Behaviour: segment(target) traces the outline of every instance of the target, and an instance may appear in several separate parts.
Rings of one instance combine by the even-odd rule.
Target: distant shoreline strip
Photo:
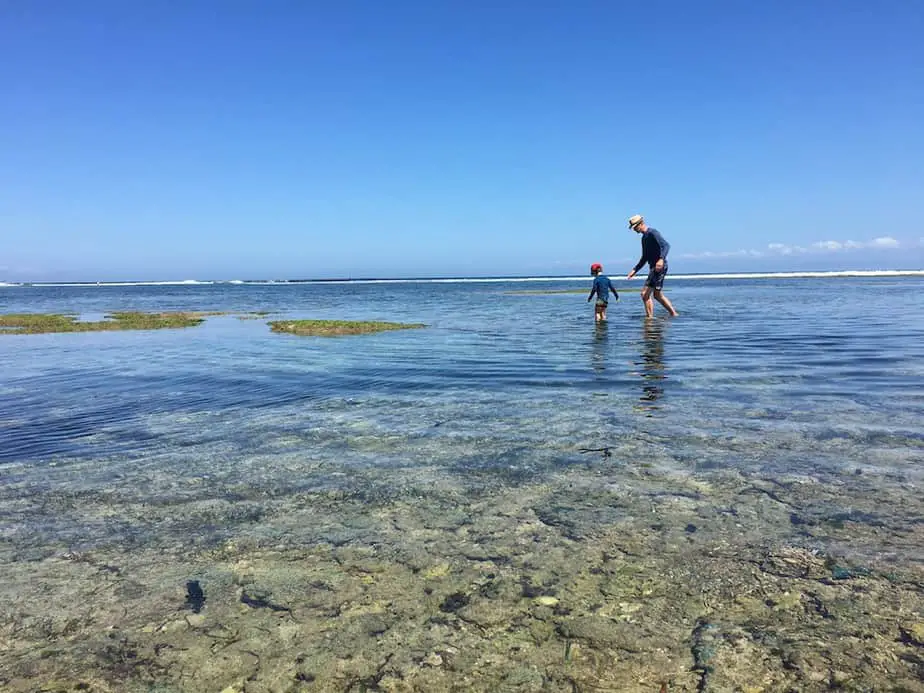
[[[391,283],[487,283],[588,281],[586,276],[543,276],[539,277],[499,277],[397,278],[292,279],[288,280],[192,280],[170,281],[106,282],[46,282],[0,283],[0,288],[57,287],[97,287],[162,286],[257,285],[326,284]],[[843,271],[816,271],[736,273],[714,274],[686,274],[672,275],[671,280],[716,280],[826,278],[870,278],[924,276],[924,270],[847,270]]]

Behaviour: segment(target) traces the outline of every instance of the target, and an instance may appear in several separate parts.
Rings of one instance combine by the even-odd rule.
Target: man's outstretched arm
[[[643,254],[638,262],[630,272],[627,277],[631,279],[642,267],[645,263],[646,259],[644,253]]]

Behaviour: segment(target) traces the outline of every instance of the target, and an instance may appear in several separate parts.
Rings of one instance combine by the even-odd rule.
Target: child
[[[601,322],[606,320],[606,311],[608,303],[608,295],[611,290],[618,302],[619,296],[610,279],[602,273],[603,268],[601,264],[594,262],[591,266],[591,273],[594,277],[594,283],[587,301],[590,302],[596,293],[597,298],[595,305],[595,322]]]

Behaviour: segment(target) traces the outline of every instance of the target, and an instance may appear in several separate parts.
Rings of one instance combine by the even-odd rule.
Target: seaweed
[[[337,336],[365,334],[387,331],[422,328],[427,325],[416,323],[403,323],[376,321],[317,320],[309,319],[289,320],[272,321],[268,323],[272,332],[292,334],[302,336]]]
[[[154,313],[132,312],[113,312],[106,315],[104,320],[96,321],[79,321],[76,315],[58,314],[14,314],[0,315],[0,335],[89,332],[110,331],[168,329],[184,328],[197,326],[203,322],[207,314],[184,312],[162,312]]]

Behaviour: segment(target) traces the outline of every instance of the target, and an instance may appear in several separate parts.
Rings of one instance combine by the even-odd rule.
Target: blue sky
[[[571,274],[601,260],[613,276],[628,270],[638,254],[638,237],[625,230],[625,217],[642,212],[672,243],[671,266],[675,272],[781,269],[921,268],[924,263],[924,8],[913,0],[716,1],[582,2],[393,0],[389,2],[156,2],[19,0],[0,4],[0,281],[118,279]]]

